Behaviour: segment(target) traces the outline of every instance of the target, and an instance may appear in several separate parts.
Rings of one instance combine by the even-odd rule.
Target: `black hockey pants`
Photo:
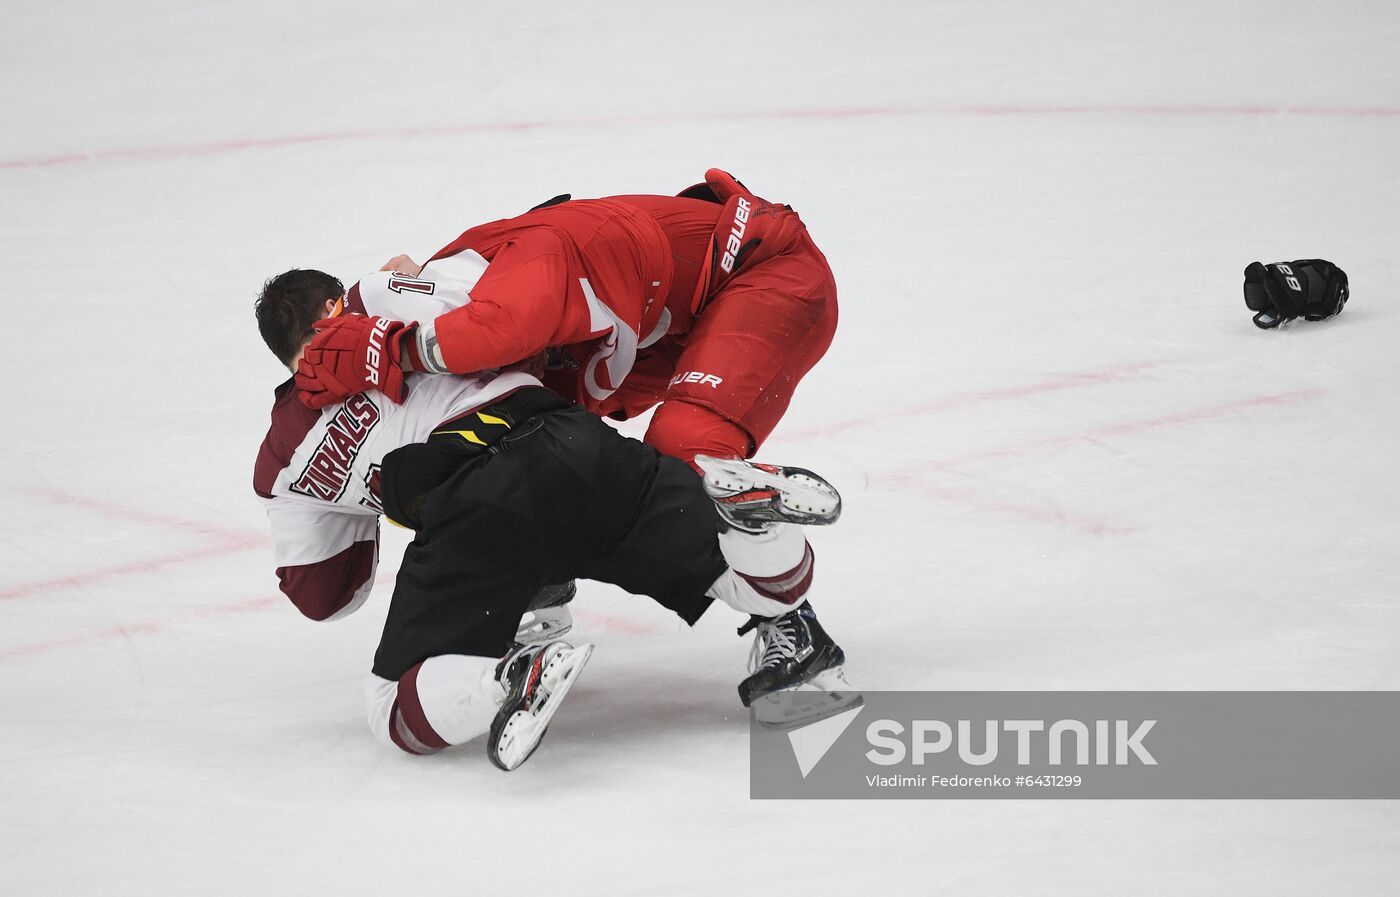
[[[501,657],[508,649],[528,602],[544,585],[580,578],[609,582],[635,594],[648,595],[692,625],[710,604],[704,592],[727,568],[716,541],[721,521],[697,474],[685,464],[619,433],[592,415],[541,389],[519,391],[484,410],[509,426],[484,449],[447,424],[426,443],[400,448],[385,458],[381,477],[386,514],[415,528],[417,536],[405,552],[373,669],[376,675],[395,680],[425,658],[446,653]],[[492,424],[482,424],[473,433],[492,431]]]

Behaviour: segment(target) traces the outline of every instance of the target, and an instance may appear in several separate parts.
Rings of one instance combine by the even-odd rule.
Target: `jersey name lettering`
[[[381,417],[380,409],[364,394],[351,397],[331,419],[324,437],[301,474],[290,487],[291,491],[326,501],[335,501],[343,492],[349,480],[350,468],[369,434]]]

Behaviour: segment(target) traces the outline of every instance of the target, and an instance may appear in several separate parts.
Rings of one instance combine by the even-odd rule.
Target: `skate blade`
[[[864,696],[850,686],[840,666],[824,671],[798,686],[770,693],[754,700],[751,706],[756,721],[765,728],[783,730],[804,726],[862,705]]]
[[[557,640],[572,630],[573,622],[571,613],[567,606],[555,606],[528,612],[522,619],[514,640],[520,644],[535,644]]]
[[[798,468],[784,468],[797,473],[796,477],[771,472],[742,461],[697,455],[695,460],[704,472],[706,484],[727,493],[762,487],[776,489],[783,507],[799,514],[807,525],[833,524],[840,517],[841,499],[837,491],[814,473]]]
[[[520,710],[515,712],[504,726],[497,744],[496,756],[500,767],[507,771],[512,771],[524,763],[538,747],[552,718],[573,686],[594,648],[594,644],[584,644],[574,648],[566,654],[562,652],[549,663],[541,675],[541,688],[547,689],[545,700],[536,705],[533,711]]]

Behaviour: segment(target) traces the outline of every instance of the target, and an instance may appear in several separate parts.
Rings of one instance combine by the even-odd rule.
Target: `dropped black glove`
[[[1310,321],[1321,320],[1340,313],[1350,295],[1346,273],[1328,260],[1308,259],[1284,263],[1263,264],[1255,261],[1245,269],[1244,295],[1247,308],[1256,312],[1253,321],[1260,329],[1270,329],[1301,316]]]

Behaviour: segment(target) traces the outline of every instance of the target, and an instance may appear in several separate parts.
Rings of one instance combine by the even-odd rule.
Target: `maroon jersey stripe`
[[[253,483],[255,492],[265,498],[273,498],[272,490],[279,474],[290,462],[294,452],[320,417],[320,412],[308,408],[297,399],[293,379],[288,379],[276,389],[269,430],[259,450],[254,471]]]

